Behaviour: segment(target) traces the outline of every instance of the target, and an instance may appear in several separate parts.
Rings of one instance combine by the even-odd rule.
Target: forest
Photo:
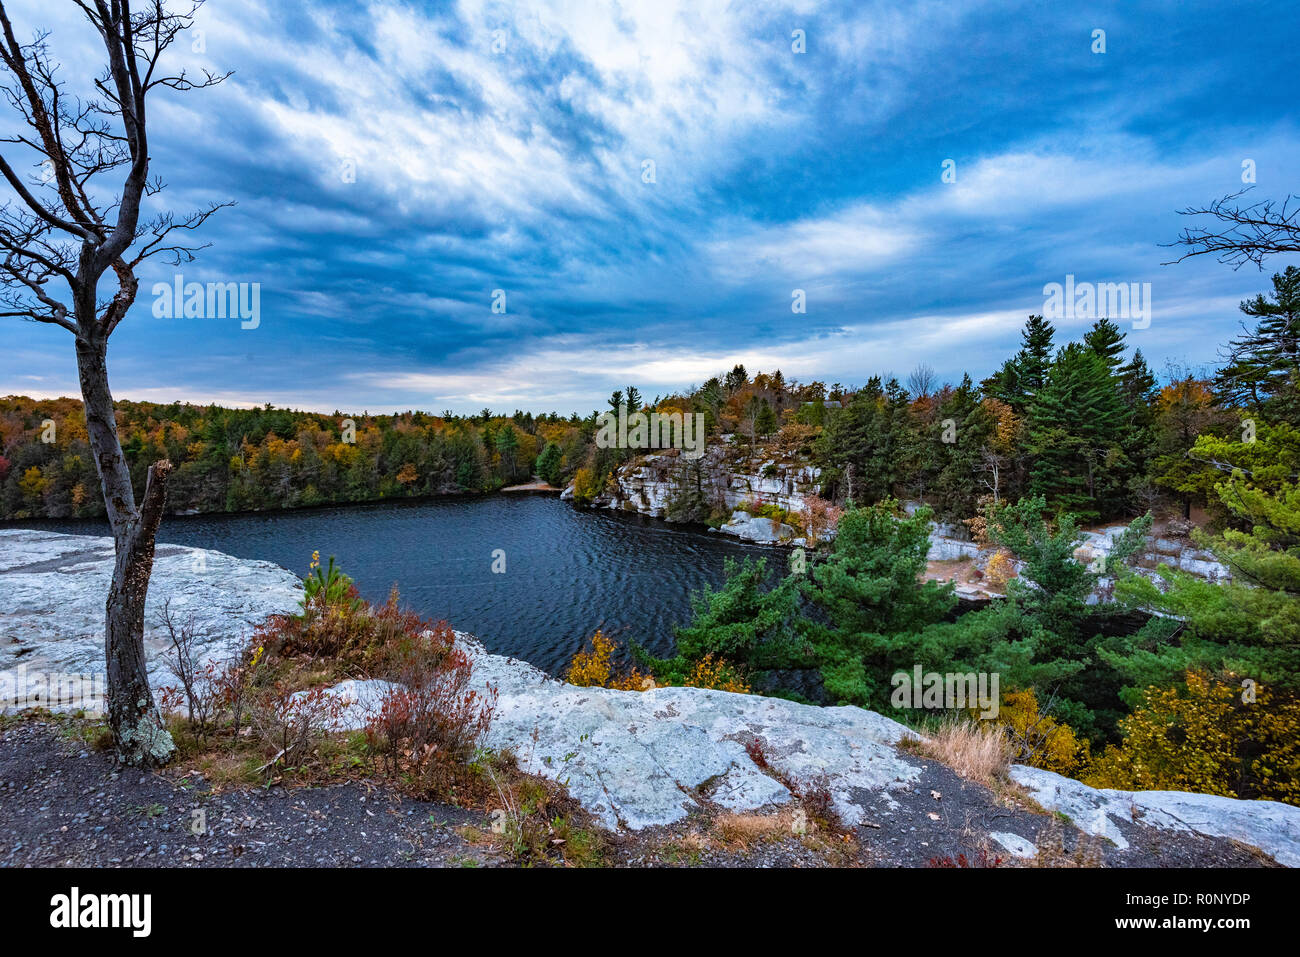
[[[823,498],[866,505],[891,498],[926,502],[944,520],[962,521],[979,515],[985,504],[1041,495],[1051,512],[1068,512],[1084,523],[1139,515],[1153,509],[1206,510],[1211,523],[1229,521],[1214,487],[1232,468],[1273,484],[1291,473],[1300,419],[1296,396],[1300,269],[1289,267],[1272,278],[1272,288],[1241,304],[1242,332],[1224,345],[1224,364],[1214,372],[1167,367],[1158,374],[1115,322],[1101,318],[1076,342],[1058,342],[1058,331],[1039,315],[1027,318],[1020,349],[978,385],[968,374],[959,383],[939,385],[932,370],[920,365],[903,383],[873,375],[860,387],[788,380],[779,372],[750,374],[740,365],[684,393],[646,399],[634,385],[611,395],[608,407],[703,413],[712,442],[722,435],[805,459],[821,468]],[[139,491],[151,462],[165,458],[174,464],[167,505],[171,512],[229,512],[494,491],[537,474],[556,486],[573,481],[578,500],[590,499],[637,450],[595,447],[596,415],[481,412],[470,416],[409,411],[389,416],[118,401],[118,433]],[[89,517],[104,514],[79,400],[0,398],[0,518]],[[707,507],[681,517],[715,521]]]

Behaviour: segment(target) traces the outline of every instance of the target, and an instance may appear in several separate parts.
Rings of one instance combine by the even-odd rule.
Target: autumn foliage
[[[609,688],[619,690],[642,691],[669,685],[657,684],[652,676],[641,672],[634,667],[625,671],[616,670],[612,660],[617,652],[617,643],[598,629],[590,640],[590,644],[576,652],[564,677],[565,681],[576,686]],[[711,654],[693,663],[692,668],[682,681],[681,686],[745,693],[751,690],[736,668]]]
[[[1182,687],[1148,688],[1141,706],[1120,722],[1123,745],[1108,747],[1094,762],[1083,779],[1092,786],[1136,790],[1181,790],[1248,799],[1267,799],[1300,805],[1300,699],[1273,693],[1262,685],[1244,687],[1236,676],[1215,677],[1202,672],[1188,672]]]

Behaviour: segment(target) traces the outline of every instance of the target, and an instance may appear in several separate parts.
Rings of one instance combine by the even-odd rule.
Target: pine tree
[[[679,682],[700,660],[710,655],[744,671],[788,667],[800,661],[805,645],[795,629],[799,619],[799,584],[792,574],[769,588],[770,573],[765,558],[745,559],[742,564],[729,557],[725,563],[725,582],[717,590],[707,586],[690,597],[694,616],[689,624],[675,628],[676,655],[669,659],[654,659],[638,651],[637,656],[660,680]]]
[[[1241,337],[1232,340],[1228,349],[1227,363],[1215,378],[1216,391],[1225,403],[1244,407],[1255,414],[1281,418],[1292,424],[1300,425],[1300,397],[1296,394],[1300,383],[1300,267],[1288,266],[1285,271],[1272,277],[1273,289],[1270,299],[1261,294],[1240,304],[1241,312],[1259,321]]]
[[[1043,495],[1054,505],[1091,520],[1115,511],[1123,502],[1125,477],[1131,468],[1122,448],[1122,436],[1127,412],[1104,360],[1093,352],[1073,342],[1059,352],[1042,390],[1037,394],[1032,405],[1028,449],[1033,458],[1029,483],[1031,494]]]
[[[1219,500],[1240,526],[1212,536],[1197,529],[1193,537],[1232,571],[1232,582],[1214,582],[1163,565],[1159,571],[1170,587],[1163,593],[1150,580],[1135,577],[1121,582],[1116,593],[1142,607],[1162,612],[1186,623],[1175,636],[1155,645],[1135,643],[1110,653],[1109,660],[1129,679],[1129,702],[1134,705],[1141,689],[1152,683],[1164,687],[1176,682],[1189,669],[1229,674],[1293,693],[1300,690],[1300,483],[1286,480],[1266,489],[1239,470],[1214,488]],[[1258,451],[1261,461],[1284,457],[1294,462],[1295,448]],[[1296,433],[1282,425],[1276,439],[1291,442]],[[1253,445],[1270,445],[1274,434],[1264,432]]]
[[[919,630],[946,617],[956,603],[951,583],[917,582],[926,567],[932,512],[924,507],[908,518],[895,518],[892,501],[863,509],[851,508],[840,519],[833,551],[827,560],[812,566],[804,591],[821,612],[818,620],[806,620],[803,625],[815,653],[827,696],[832,702],[882,706],[887,702],[890,675],[904,663],[890,656],[897,646],[892,636]]]
[[[778,425],[775,413],[770,403],[765,397],[762,402],[755,421],[755,429],[758,435],[765,437],[776,431]]]
[[[1130,466],[1127,476],[1126,498],[1130,508],[1141,512],[1150,506],[1153,495],[1149,475],[1155,450],[1157,381],[1147,365],[1142,352],[1138,348],[1130,361],[1116,371],[1120,396],[1126,410],[1126,420],[1121,435],[1121,447]]]
[[[1030,315],[1022,332],[1023,347],[1016,358],[1020,369],[1020,385],[1031,399],[1044,387],[1052,360],[1054,327],[1040,315]]]
[[[852,470],[852,498],[855,502],[870,504],[892,497],[896,487],[912,469],[906,455],[915,448],[907,394],[894,379],[883,386],[879,377],[872,377],[845,408],[832,417],[815,444],[815,455],[823,470],[822,478],[827,494],[837,497],[849,493],[848,471]]]
[[[938,458],[939,466],[930,488],[938,515],[948,521],[971,517],[976,513],[981,486],[976,477],[980,471],[983,458],[982,450],[990,443],[996,424],[991,414],[980,402],[969,375],[939,405],[935,423],[921,435],[926,448]]]
[[[1112,374],[1117,374],[1122,363],[1122,357],[1126,349],[1125,335],[1114,322],[1106,317],[1098,320],[1084,337],[1084,345],[1103,360]]]
[[[560,482],[563,456],[561,449],[553,442],[548,442],[539,456],[535,466],[537,473],[551,485],[556,485]]]
[[[1130,410],[1136,410],[1144,405],[1148,407],[1154,402],[1157,391],[1157,380],[1150,370],[1140,349],[1134,351],[1133,359],[1118,370],[1121,394]]]
[[[1008,359],[1000,370],[982,383],[984,394],[1010,404],[1016,412],[1023,412],[1045,384],[1052,361],[1054,327],[1040,315],[1030,315],[1022,331],[1022,347],[1015,357]]]

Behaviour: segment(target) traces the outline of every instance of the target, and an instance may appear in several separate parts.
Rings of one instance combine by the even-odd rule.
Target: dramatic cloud
[[[1255,160],[1261,196],[1300,192],[1299,135],[1289,100],[1293,5],[1261,2],[1246,10],[1154,2],[1086,10],[1031,3],[951,4],[596,2],[428,4],[214,0],[201,11],[198,34],[175,49],[178,65],[236,72],[223,86],[190,95],[158,94],[152,111],[154,171],[170,186],[159,200],[178,210],[235,200],[203,230],[210,247],[181,270],[155,263],[109,354],[118,396],[320,408],[587,411],[630,382],[652,395],[695,384],[737,362],[800,379],[850,383],[927,362],[946,378],[987,375],[1015,346],[1023,316],[1043,308],[1043,284],[1065,279],[1152,283],[1152,324],[1128,334],[1153,362],[1207,363],[1236,328],[1236,302],[1268,286],[1266,276],[1199,261],[1163,267],[1182,222],[1175,211],[1241,188],[1241,162]],[[66,331],[0,319],[0,393],[75,394],[78,388]],[[151,288],[180,272],[186,281],[261,283],[261,321],[245,330],[236,319],[155,318]],[[93,36],[72,4],[8,3],[21,36],[46,27],[67,81],[82,92],[98,67]],[[1091,32],[1107,30],[1107,53],[1091,53]],[[1087,322],[1062,322],[1061,338],[1079,335]],[[806,295],[807,313],[791,312],[793,290]],[[794,31],[803,31],[806,53],[792,50]]]

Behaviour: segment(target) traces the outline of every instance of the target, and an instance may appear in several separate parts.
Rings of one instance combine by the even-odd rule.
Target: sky
[[[169,64],[234,74],[218,87],[182,94],[159,89],[151,102],[152,173],[168,183],[153,207],[184,211],[232,201],[202,228],[199,258],[178,268],[156,259],[140,269],[140,297],[111,340],[108,368],[117,398],[352,411],[588,412],[631,383],[648,397],[688,388],[737,364],[803,381],[855,383],[929,364],[943,381],[985,377],[1016,349],[1025,316],[1044,311],[1044,286],[1052,281],[1150,283],[1151,319],[1119,323],[1154,368],[1210,365],[1239,324],[1238,302],[1270,287],[1269,275],[1297,258],[1234,270],[1205,256],[1169,266],[1185,209],[1242,189],[1243,163],[1254,168],[1257,199],[1300,193],[1300,128],[1294,107],[1294,52],[1300,9],[1292,0],[1273,3],[811,2],[326,2],[210,0]],[[60,327],[0,318],[0,394],[77,395],[71,335]],[[20,39],[44,28],[68,85],[77,89],[101,68],[94,33],[67,0],[7,0]],[[258,283],[258,321],[160,315],[154,283],[168,286],[182,282]],[[1058,321],[1058,344],[1083,335],[1092,316]],[[0,102],[0,131],[14,123]]]

